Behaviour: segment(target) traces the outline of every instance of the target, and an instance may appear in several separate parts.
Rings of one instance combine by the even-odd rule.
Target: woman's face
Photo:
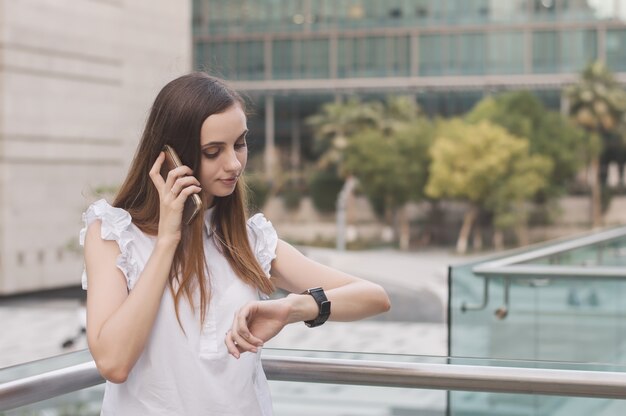
[[[239,105],[235,104],[222,113],[210,115],[202,124],[200,135],[201,159],[199,179],[202,187],[203,202],[207,208],[212,205],[215,196],[221,197],[229,195],[233,192],[239,177],[243,172],[247,161],[247,148],[246,141],[247,127],[246,116]]]

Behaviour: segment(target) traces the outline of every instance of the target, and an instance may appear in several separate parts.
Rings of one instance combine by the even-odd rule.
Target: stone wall
[[[74,284],[80,281],[83,259],[77,243],[82,211],[95,198],[96,190],[119,186],[134,152],[152,100],[163,84],[191,68],[191,2],[172,2],[168,0],[21,0],[0,2],[0,295]]]

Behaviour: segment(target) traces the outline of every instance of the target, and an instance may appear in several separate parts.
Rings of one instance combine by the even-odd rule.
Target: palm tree
[[[346,246],[342,236],[345,225],[345,212],[347,201],[355,188],[357,179],[346,169],[344,161],[344,154],[350,140],[361,131],[372,129],[390,134],[401,129],[418,116],[419,109],[416,103],[410,98],[401,96],[391,96],[383,103],[376,101],[362,102],[354,97],[343,103],[339,102],[329,103],[322,106],[321,112],[307,118],[307,124],[313,129],[318,147],[321,151],[321,155],[317,162],[320,169],[336,168],[338,174],[345,179],[342,190],[339,194],[337,203],[338,209],[338,237],[337,248],[342,249]]]
[[[380,114],[371,103],[363,103],[355,98],[351,98],[346,102],[335,102],[324,104],[320,112],[307,118],[306,122],[313,130],[318,147],[321,153],[318,163],[321,168],[327,168],[334,165],[342,173],[342,153],[347,146],[349,137],[362,128],[378,126]]]
[[[569,103],[569,112],[575,123],[587,131],[589,139],[588,147],[590,154],[589,170],[591,175],[592,207],[591,220],[594,227],[602,226],[601,186],[599,173],[600,167],[600,158],[605,138],[612,134],[619,133],[624,127],[624,117],[626,113],[626,93],[615,79],[613,75],[602,62],[597,61],[587,66],[583,71],[577,84],[572,85],[565,89],[565,96]]]

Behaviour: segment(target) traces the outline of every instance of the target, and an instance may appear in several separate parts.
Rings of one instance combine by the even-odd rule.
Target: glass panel
[[[235,79],[236,75],[236,69],[237,61],[236,48],[237,42],[225,42],[208,42],[204,44],[205,46],[202,54],[198,54],[202,57],[203,61],[197,63],[207,70],[226,79]]]
[[[472,272],[473,267],[495,257],[452,268],[450,278],[450,355],[455,356],[489,357],[491,362],[498,358],[531,360],[533,366],[545,360],[567,362],[562,365],[581,368],[577,363],[607,363],[603,364],[582,364],[584,368],[600,370],[610,368],[621,372],[626,362],[626,307],[623,296],[626,292],[626,282],[596,279],[577,279],[566,276],[552,277],[537,275],[533,277],[512,279],[507,305],[503,278],[492,278],[489,282],[489,299],[482,307],[484,279]],[[619,415],[624,413],[624,401],[598,400],[579,398],[555,398],[454,392],[450,394],[450,415],[469,415],[524,414],[547,415],[563,414],[572,415]],[[620,238],[533,260],[527,264],[596,266],[597,265],[626,267],[626,238]],[[529,250],[523,249],[509,254],[520,254]],[[545,244],[532,249],[550,246]]]
[[[236,58],[236,63],[234,71],[234,79],[245,79],[256,80],[264,78],[263,42],[259,41],[245,41],[234,43]]]
[[[0,416],[47,416],[51,415],[58,416],[96,416],[100,415],[101,405],[104,394],[105,384],[95,386],[50,399],[0,413]]]
[[[49,358],[38,360],[23,364],[2,368],[0,368],[0,382],[5,382],[44,373],[74,365],[85,363],[91,361],[92,357],[88,350],[83,350]]]
[[[419,39],[419,74],[422,76],[430,76],[443,75],[445,71],[444,58],[448,37],[444,35],[422,35]]]
[[[557,32],[553,31],[542,31],[533,33],[533,73],[552,73],[559,72],[559,40]]]
[[[524,37],[522,33],[518,32],[493,32],[488,35],[488,59],[487,72],[493,74],[519,74],[524,73]]]
[[[450,63],[448,73],[458,75],[476,75],[485,73],[486,52],[485,37],[484,33],[465,33],[453,36],[450,39],[449,57]]]
[[[567,6],[563,8],[571,9],[575,13],[573,17],[579,20],[602,20],[618,18],[619,2],[624,0],[587,0],[586,2],[582,2],[573,0],[563,0]]]
[[[289,79],[293,77],[294,47],[294,41],[290,40],[274,40],[272,47],[272,79]]]
[[[571,31],[565,31],[560,33],[560,40],[561,72],[579,72],[590,62],[594,61],[597,57],[597,38],[595,30],[573,30]]]
[[[606,50],[607,62],[610,69],[614,71],[626,71],[626,30],[622,29],[612,29],[607,31],[606,40]]]
[[[368,38],[359,39],[359,43],[361,43],[359,50],[360,66],[359,71],[361,76],[384,76],[386,72],[387,54],[386,41],[386,37],[366,37]]]
[[[625,307],[621,297],[622,291],[626,291],[626,283],[620,281],[560,278],[550,278],[539,275],[535,278],[514,279],[511,287],[509,312],[504,320],[497,319],[493,314],[495,310],[503,305],[504,288],[502,279],[490,279],[490,300],[484,309],[462,312],[462,304],[479,305],[482,301],[484,279],[473,274],[472,269],[478,262],[452,268],[451,281],[451,354],[464,356],[522,358],[538,360],[549,359],[622,363],[626,358],[622,352],[626,338],[622,341]],[[526,264],[543,264],[593,266],[597,265],[622,267],[626,265],[626,238],[620,238],[533,260]],[[596,344],[588,348],[580,347],[591,340]],[[481,333],[479,337],[471,337],[471,333]]]
[[[193,34],[204,33],[208,24],[208,33],[223,34],[278,32],[300,32],[326,30],[331,28],[352,29],[415,27],[472,25],[476,24],[551,21],[598,21],[612,19],[624,19],[626,15],[626,6],[621,0],[508,0],[504,1],[484,0],[340,0],[267,0],[263,1],[237,0],[226,2],[222,0],[193,0]]]
[[[338,40],[338,77],[368,77],[392,75],[408,75],[409,67],[409,44],[408,37],[391,37],[378,36],[374,37],[354,38],[343,38]]]
[[[301,66],[299,69],[299,78],[329,78],[329,43],[327,39],[313,39],[311,40],[303,40],[300,45],[300,57],[299,61]]]
[[[529,21],[529,1],[535,1],[533,0],[508,0],[506,1],[491,1],[488,6],[489,14],[489,21],[497,23],[518,22]]]
[[[540,20],[547,21],[556,20],[556,13],[557,9],[556,5],[557,1],[555,0],[531,0],[532,4],[533,18],[536,20]]]
[[[501,416],[526,414],[545,415],[565,414],[570,415],[621,415],[626,409],[626,401],[613,400],[522,395],[396,388],[280,381],[270,381],[275,415],[313,415],[322,414],[345,415],[468,415],[497,415]],[[423,363],[483,366],[500,366],[526,368],[568,369],[586,371],[626,371],[626,366],[559,362],[422,356],[394,354],[369,354],[349,352],[335,352],[279,350],[265,348],[262,357],[303,357],[396,363]],[[98,415],[104,392],[104,384],[1,413],[3,416]],[[88,358],[86,351],[20,366],[39,373],[44,367],[48,369],[62,367]]]
[[[272,52],[273,56],[273,79],[279,79],[308,78],[329,78],[329,44],[327,39],[317,39],[301,40],[295,39],[293,40],[277,40],[273,42]]]
[[[408,35],[401,37],[391,37],[387,38],[388,61],[387,74],[393,76],[408,76],[410,69],[410,43]]]
[[[449,1],[445,2],[447,9],[447,21],[454,24],[463,24],[482,23],[488,21],[490,12],[490,4],[489,0],[465,0],[461,1]]]

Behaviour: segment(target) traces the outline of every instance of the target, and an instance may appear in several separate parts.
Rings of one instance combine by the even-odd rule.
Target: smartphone
[[[186,200],[183,212],[183,217],[182,219],[185,224],[189,225],[202,210],[202,202],[200,196],[197,194],[191,194]],[[164,145],[163,151],[165,154],[165,160],[161,169],[161,174],[166,181],[169,171],[182,165],[180,158],[172,147],[168,145]]]

